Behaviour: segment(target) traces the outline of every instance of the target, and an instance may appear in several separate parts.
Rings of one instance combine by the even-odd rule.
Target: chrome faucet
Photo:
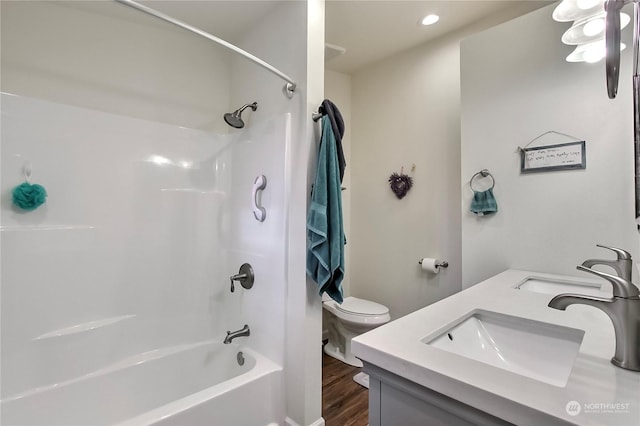
[[[613,288],[613,295],[612,299],[575,294],[561,294],[556,296],[549,302],[548,306],[555,309],[564,310],[572,304],[583,304],[595,307],[605,312],[613,322],[616,344],[615,353],[610,362],[621,368],[633,371],[640,371],[640,291],[631,281],[617,276],[605,273],[585,267],[584,263],[576,269],[594,274],[605,279],[611,283]],[[629,255],[629,264],[631,256]]]
[[[224,340],[223,344],[230,344],[236,337],[250,336],[250,331],[249,326],[245,324],[243,328],[237,331],[231,332],[232,331],[227,331],[227,335]]]
[[[614,269],[619,277],[629,282],[632,282],[632,262],[630,253],[622,249],[596,244],[597,247],[608,249],[616,253],[618,259],[614,260],[592,259],[585,260],[582,264],[582,266],[589,268],[595,265],[604,265],[609,266]]]

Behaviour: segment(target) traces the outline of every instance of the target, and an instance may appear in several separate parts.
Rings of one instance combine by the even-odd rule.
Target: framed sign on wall
[[[582,169],[586,169],[586,142],[584,141],[566,143],[521,149],[521,173],[544,172],[549,171]]]

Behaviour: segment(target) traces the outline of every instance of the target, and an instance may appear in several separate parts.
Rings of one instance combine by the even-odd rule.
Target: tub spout
[[[250,336],[250,331],[249,326],[245,324],[243,328],[239,330],[233,332],[231,331],[227,331],[227,335],[224,340],[223,344],[230,344],[236,337]]]

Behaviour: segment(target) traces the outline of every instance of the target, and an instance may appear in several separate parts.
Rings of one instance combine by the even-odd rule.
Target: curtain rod
[[[633,46],[633,75],[634,77],[639,75],[639,61],[640,39],[640,6],[638,2],[634,2],[634,18]]]
[[[226,41],[197,28],[171,17],[165,14],[143,5],[131,0],[113,0],[119,3],[128,6],[182,28],[208,39],[224,47],[237,53],[254,62],[287,82],[284,88],[286,95],[291,99],[296,88],[296,83],[290,77],[271,65],[257,57],[234,45]]]

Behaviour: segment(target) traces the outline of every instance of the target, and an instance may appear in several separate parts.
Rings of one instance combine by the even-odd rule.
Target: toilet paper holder
[[[441,261],[437,263],[436,262],[436,266],[438,266],[444,268],[448,267],[449,265],[447,261]],[[418,262],[418,264],[422,265],[422,260],[424,259],[420,259]]]

